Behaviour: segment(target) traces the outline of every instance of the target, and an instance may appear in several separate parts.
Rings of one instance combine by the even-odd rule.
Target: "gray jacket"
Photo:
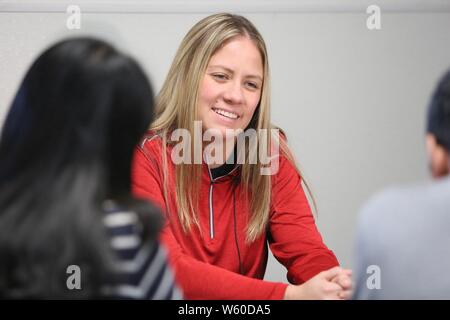
[[[360,213],[355,246],[355,263],[354,267],[355,283],[354,299],[450,299],[450,177],[430,183],[404,188],[392,188],[372,198]]]

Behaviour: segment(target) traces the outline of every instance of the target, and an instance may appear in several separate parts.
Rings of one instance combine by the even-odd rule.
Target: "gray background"
[[[450,1],[318,1],[82,1],[75,1],[45,1],[37,4],[33,1],[0,1],[0,120],[1,124],[19,83],[30,64],[45,47],[62,37],[89,34],[103,37],[135,56],[149,73],[155,88],[160,88],[181,39],[193,24],[208,14],[221,11],[230,11],[243,14],[257,25],[268,45],[272,76],[272,120],[286,131],[305,176],[311,185],[319,208],[318,225],[327,245],[334,251],[344,267],[352,267],[353,236],[358,210],[371,194],[389,185],[428,179],[423,137],[425,109],[432,89],[443,71],[450,66]],[[377,3],[381,8],[382,30],[371,31],[366,28],[366,6]],[[66,4],[79,4],[82,11],[81,30],[66,29]],[[265,279],[286,282],[284,268],[271,257]]]

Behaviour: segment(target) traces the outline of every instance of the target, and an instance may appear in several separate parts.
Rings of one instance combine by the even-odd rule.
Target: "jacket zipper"
[[[209,200],[209,214],[210,240],[214,239],[214,219],[213,198],[213,188],[214,184],[217,180],[230,174],[239,166],[235,166],[227,175],[216,177],[218,178],[213,179],[211,173],[210,169],[208,166],[208,171],[210,178]]]
[[[213,193],[213,189],[214,181],[211,181],[210,185],[209,194],[209,215],[210,235],[210,239],[214,239],[214,218],[212,201]]]

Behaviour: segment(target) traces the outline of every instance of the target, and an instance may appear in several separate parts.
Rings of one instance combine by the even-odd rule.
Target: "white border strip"
[[[224,12],[255,13],[365,13],[366,8],[371,4],[378,5],[383,12],[396,12],[400,13],[417,12],[450,13],[450,0],[444,0],[333,0],[225,0],[128,0],[49,0],[45,1],[27,0],[0,0],[0,12],[66,12],[67,5],[79,5],[83,13],[201,13]]]

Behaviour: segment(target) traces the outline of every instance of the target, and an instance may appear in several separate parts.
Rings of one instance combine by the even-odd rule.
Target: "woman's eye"
[[[257,89],[259,88],[257,84],[252,82],[247,82],[247,86],[251,89]]]
[[[213,74],[213,77],[218,80],[226,80],[228,79],[227,75],[223,74]]]

